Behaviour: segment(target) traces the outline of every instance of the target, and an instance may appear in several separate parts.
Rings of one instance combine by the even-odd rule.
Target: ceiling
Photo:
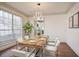
[[[33,16],[36,12],[40,12],[44,15],[58,14],[62,14],[68,12],[70,9],[75,3],[76,2],[40,2],[40,6],[36,5],[39,3],[37,2],[6,2],[6,4],[10,5],[10,6],[15,8],[21,12],[29,16]]]

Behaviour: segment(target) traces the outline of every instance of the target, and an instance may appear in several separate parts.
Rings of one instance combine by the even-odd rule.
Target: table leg
[[[18,42],[16,40],[16,49],[18,49]]]
[[[27,52],[29,52],[29,48],[27,48]]]

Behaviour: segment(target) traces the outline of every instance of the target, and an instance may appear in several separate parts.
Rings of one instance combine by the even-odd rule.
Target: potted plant
[[[30,37],[30,35],[32,31],[32,24],[29,22],[28,22],[24,24],[23,28],[25,32],[25,33],[28,37],[29,39]]]

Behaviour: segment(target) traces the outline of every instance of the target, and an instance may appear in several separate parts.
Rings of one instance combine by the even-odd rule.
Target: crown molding
[[[14,11],[16,13],[17,12],[27,17],[30,17],[28,15],[5,3],[5,2],[0,2],[0,6],[5,7],[0,9],[4,9],[5,11],[8,11],[8,10],[5,10],[4,8],[10,9],[11,11],[8,12]],[[17,14],[16,15],[17,15]]]
[[[27,14],[20,11],[13,7],[13,6],[6,4],[6,2],[1,2],[0,4],[4,6],[5,7],[18,12],[22,14],[27,17],[34,17],[31,15],[27,15]],[[55,15],[59,15],[68,13],[70,10],[77,2],[74,2],[71,6],[66,12],[60,13],[55,13],[47,14],[43,14],[44,16]]]

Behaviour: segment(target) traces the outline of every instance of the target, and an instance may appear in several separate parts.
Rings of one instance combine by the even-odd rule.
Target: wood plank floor
[[[74,51],[69,47],[67,43],[62,43],[64,42],[60,43],[60,45],[58,51],[58,56],[61,57],[78,57]]]
[[[63,43],[60,43],[58,51],[58,53],[57,57],[78,57],[75,53],[67,44],[62,42]],[[10,48],[0,52],[0,57],[9,57],[11,54],[10,50],[14,48],[15,48],[15,46]]]

